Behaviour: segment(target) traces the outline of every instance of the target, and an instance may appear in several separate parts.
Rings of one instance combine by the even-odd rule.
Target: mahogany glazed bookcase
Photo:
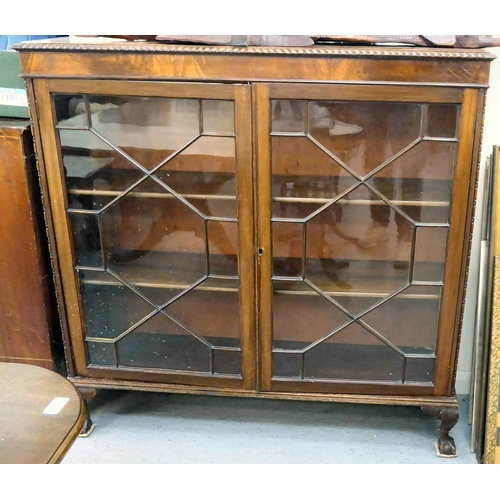
[[[441,421],[439,454],[454,455],[457,449],[448,433],[459,418],[454,386],[468,265],[485,97],[492,55],[479,50],[320,46],[301,48],[182,46],[145,43],[77,44],[59,41],[50,43],[27,43],[18,46],[29,96],[70,379],[82,390],[108,388],[288,399],[418,406]]]

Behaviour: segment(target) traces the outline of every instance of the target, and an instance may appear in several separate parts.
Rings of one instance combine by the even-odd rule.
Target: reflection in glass
[[[97,216],[93,214],[70,213],[69,216],[71,223],[76,261],[78,266],[95,267],[99,268],[103,266],[100,233]]]
[[[305,133],[305,124],[306,112],[305,101],[295,100],[272,100],[272,110],[271,129],[273,133]]]
[[[166,313],[180,322],[191,331],[207,340],[210,344],[219,347],[240,348],[239,299],[239,285],[237,280],[228,280],[208,279],[176,300],[172,304],[165,308]]]
[[[439,319],[441,292],[441,287],[437,286],[432,287],[410,286],[403,292],[397,295],[362,317],[363,321],[406,354],[433,354],[435,350],[437,337]]]
[[[237,197],[235,171],[234,102],[176,98],[54,95],[54,101],[66,180],[70,222],[73,229],[77,270],[79,274],[89,364],[94,365],[158,369],[213,374],[241,375],[239,306]],[[223,279],[208,278],[209,272]]]
[[[170,160],[153,175],[181,195],[206,216],[227,217],[236,217],[237,210],[235,172],[235,139],[231,137],[202,137]]]
[[[323,337],[328,335],[349,322],[351,318],[328,300],[303,282],[273,281],[273,348],[292,350],[303,349]]]
[[[273,376],[300,379],[378,380],[399,383],[432,381],[434,356],[439,322],[442,285],[457,148],[458,106],[408,103],[301,101],[273,101],[271,134],[273,279]],[[305,364],[301,367],[302,354]]]
[[[326,153],[320,149],[309,139],[305,137],[286,137],[276,136],[271,138],[272,152],[272,198],[301,198],[330,199],[344,192],[358,182],[343,167]]]
[[[60,127],[74,128],[89,127],[87,119],[85,104],[85,99],[83,95],[78,95],[58,94],[54,96],[54,106],[57,126]]]
[[[459,107],[457,105],[447,104],[429,104],[427,112],[427,126],[425,135],[428,137],[439,138],[457,138],[457,127]]]
[[[81,292],[85,320],[86,338],[96,338],[115,339],[155,310],[154,307],[146,302],[138,295],[108,273],[95,271],[79,271]]]
[[[383,169],[368,181],[369,185],[373,187],[392,202],[415,222],[422,222],[437,223],[448,222],[450,210],[452,181],[454,172],[456,146],[453,142],[422,141]],[[373,194],[372,199],[377,202],[377,195]]]
[[[272,225],[273,247],[273,276],[291,276],[298,277],[302,276],[303,258],[303,233],[305,224],[301,223],[295,223],[273,222]],[[286,204],[285,208],[289,209],[288,214],[291,215],[291,211],[295,208],[290,204]]]
[[[202,100],[203,131],[204,134],[230,135],[234,135],[234,104],[232,101]]]
[[[316,346],[305,353],[304,373],[306,379],[336,379],[380,381],[402,381],[404,357],[378,339],[358,324],[352,324],[324,342]]]
[[[133,196],[138,192],[155,184],[154,180],[149,179],[117,201],[102,213],[101,220],[111,229],[103,235],[105,253],[108,267],[122,277],[137,275],[142,275],[144,280],[161,280],[168,285],[178,284],[190,285],[207,274],[206,258],[205,227],[203,218],[182,201],[174,197],[154,198]]]
[[[133,367],[200,372],[210,373],[210,348],[204,343],[188,333],[174,322],[159,312],[158,314],[145,323],[139,328],[126,336],[117,343],[117,349],[120,366],[127,367]]]
[[[151,169],[160,164],[173,153],[198,136],[200,132],[199,115],[199,101],[195,99],[151,98],[104,96],[90,96],[91,124],[95,130],[113,144],[147,169]]]
[[[422,110],[420,104],[396,103],[363,103],[323,101],[309,102],[309,129],[311,136],[329,151],[360,176],[365,176],[418,139],[420,135],[421,116]],[[321,112],[320,110],[326,111],[329,118],[315,122],[313,117]]]
[[[208,221],[207,224],[209,247],[209,266],[210,274],[228,276],[238,276],[238,264],[237,223],[233,222],[213,221]]]
[[[443,278],[448,234],[448,228],[440,227],[418,227],[417,232],[413,278],[416,281],[431,282],[442,282]]]
[[[70,196],[74,194],[76,190],[85,191],[78,193],[79,195],[90,194],[104,194],[116,196],[123,190],[127,188],[144,177],[144,173],[115,151],[92,132],[85,130],[59,130],[59,134],[67,189]]]

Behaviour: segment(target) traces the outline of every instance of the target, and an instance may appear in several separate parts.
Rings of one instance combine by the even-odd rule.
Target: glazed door
[[[243,388],[255,386],[254,297],[254,265],[252,211],[252,155],[249,86],[221,85],[76,81],[36,82],[35,91],[40,113],[44,156],[49,188],[76,376]]]
[[[335,85],[274,85],[256,85],[258,143],[260,320],[261,389],[275,391],[412,395],[450,395],[452,364],[456,344],[463,282],[459,281],[464,259],[464,241],[468,242],[465,217],[470,189],[472,142],[477,92],[445,89]]]

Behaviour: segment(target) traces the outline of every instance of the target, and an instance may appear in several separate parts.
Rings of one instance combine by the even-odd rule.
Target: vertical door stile
[[[52,241],[52,252],[57,254],[57,259],[61,274],[62,293],[71,343],[75,371],[80,374],[86,374],[86,352],[83,342],[82,314],[73,264],[73,253],[70,241],[70,229],[68,225],[66,214],[66,201],[63,174],[59,154],[53,116],[50,90],[47,80],[37,80],[33,83],[39,111],[39,126],[41,135],[44,139],[42,144],[44,161],[44,175],[47,181],[48,191],[48,200],[50,204],[52,225],[54,229],[55,241]]]
[[[254,200],[254,193],[252,155],[252,118],[251,106],[252,102],[251,87],[247,85],[236,86],[235,107],[236,163],[236,170],[238,186],[238,214],[240,263],[239,268],[241,286],[240,293],[240,305],[241,309],[240,320],[242,340],[242,372],[245,389],[254,390],[256,386],[257,375],[256,346],[255,272],[255,238],[253,222]]]
[[[254,92],[256,131],[256,171],[258,190],[258,202],[255,212],[258,230],[258,259],[259,327],[258,331],[259,339],[259,356],[260,390],[267,391],[271,389],[272,365],[272,314],[271,310],[272,294],[271,278],[272,274],[271,267],[272,255],[271,232],[271,171],[270,156],[271,152],[270,139],[270,112],[269,87],[264,84],[254,84]]]

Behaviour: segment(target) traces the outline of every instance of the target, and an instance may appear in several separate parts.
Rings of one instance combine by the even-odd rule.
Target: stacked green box
[[[26,92],[25,82],[20,76],[21,71],[19,53],[13,50],[0,50],[0,117],[21,118],[29,118],[28,106]]]

